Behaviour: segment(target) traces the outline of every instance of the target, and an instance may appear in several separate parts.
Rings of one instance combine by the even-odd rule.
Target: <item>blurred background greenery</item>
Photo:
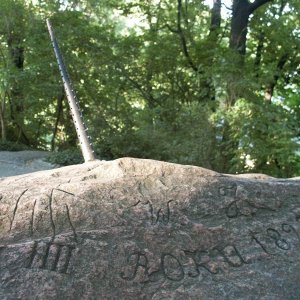
[[[300,2],[296,0],[236,0],[223,2],[219,0],[204,1],[136,0],[88,0],[76,1],[0,0],[0,150],[40,149],[54,152],[50,161],[64,165],[78,163],[82,161],[61,80],[44,19],[50,18],[76,91],[98,158],[108,160],[126,156],[156,159],[178,163],[196,165],[227,173],[261,172],[278,177],[300,176],[300,90],[299,86],[300,58]]]

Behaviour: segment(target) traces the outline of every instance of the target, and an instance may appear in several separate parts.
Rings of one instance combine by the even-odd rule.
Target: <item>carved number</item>
[[[267,228],[266,230],[267,236],[274,240],[275,245],[280,249],[284,250],[286,251],[291,249],[291,244],[286,239],[282,238],[281,234],[275,229],[271,228]],[[300,240],[299,234],[297,232],[294,227],[288,224],[284,223],[281,226],[282,231],[288,233],[294,232],[298,239]],[[251,238],[262,248],[264,252],[268,254],[273,254],[268,251],[266,247],[257,237],[257,233],[252,233],[251,231]]]
[[[296,230],[292,225],[284,223],[283,225],[282,223],[282,231],[283,231],[287,233],[294,232],[294,233],[297,237],[300,242],[300,237],[297,231]]]
[[[262,248],[265,253],[270,254],[266,248],[266,246],[258,239],[256,235],[258,234],[256,233],[251,232],[251,240],[253,240]]]
[[[276,230],[272,228],[268,228],[267,231],[267,235],[274,240],[276,246],[281,249],[284,250],[289,250],[291,247],[290,243],[281,237],[281,234]]]
[[[32,248],[31,253],[26,266],[28,268],[32,268],[36,267],[42,269],[48,269],[51,271],[53,271],[66,274],[72,256],[72,252],[76,247],[72,245],[65,245],[49,242],[45,242],[47,243],[35,241]]]

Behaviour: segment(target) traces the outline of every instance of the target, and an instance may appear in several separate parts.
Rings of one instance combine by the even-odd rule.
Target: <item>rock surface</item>
[[[257,175],[243,177],[224,175],[201,168],[140,159],[125,158],[109,162],[94,161],[86,164],[0,179],[0,299],[183,299],[300,299],[300,179],[281,180]]]

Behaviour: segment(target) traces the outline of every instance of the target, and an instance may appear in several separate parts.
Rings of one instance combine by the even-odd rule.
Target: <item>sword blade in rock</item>
[[[58,64],[60,72],[63,82],[65,91],[71,111],[73,122],[75,126],[80,145],[81,149],[85,162],[91,161],[95,160],[95,156],[92,147],[92,145],[87,134],[87,128],[85,127],[79,105],[77,101],[76,96],[74,91],[61,53],[53,30],[49,19],[47,19],[47,25],[50,37],[55,54]]]

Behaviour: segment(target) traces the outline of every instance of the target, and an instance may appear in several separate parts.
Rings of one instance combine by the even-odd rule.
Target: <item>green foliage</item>
[[[78,148],[74,148],[72,149],[64,150],[59,152],[55,152],[50,155],[46,158],[47,161],[53,164],[64,166],[78,164],[85,162],[83,160],[82,154]]]
[[[45,17],[50,17],[61,49],[80,102],[83,114],[98,155],[102,159],[113,159],[124,156],[142,157],[202,166],[224,172],[263,172],[278,177],[300,175],[299,146],[300,99],[299,84],[299,1],[293,0],[289,2],[274,0],[254,12],[250,19],[247,38],[247,50],[244,56],[229,47],[231,16],[223,17],[220,26],[213,30],[211,26],[212,11],[201,1],[186,1],[180,12],[180,25],[178,21],[178,6],[176,1],[102,1],[100,6],[96,0],[44,1],[18,1],[1,0],[0,8],[0,139],[15,143],[24,143],[31,147],[55,151],[51,161],[62,165],[79,163],[83,160],[76,146],[77,140],[45,22]],[[272,101],[265,101],[267,92],[271,95]],[[23,64],[18,66],[17,58],[22,61],[23,54]]]
[[[18,143],[9,141],[0,141],[0,151],[18,151],[31,150],[33,149],[23,144]]]
[[[171,109],[149,109],[141,111],[137,118],[134,130],[129,130],[114,134],[110,139],[110,144],[105,147],[99,143],[98,152],[100,157],[106,157],[110,159],[125,156],[148,158],[178,163],[197,165],[207,167],[211,167],[210,162],[213,149],[213,130],[208,120],[209,109],[203,105],[197,104],[192,104],[189,106],[185,106],[177,112]],[[104,150],[109,148],[109,154]]]
[[[250,102],[243,99],[239,99],[232,108],[224,113],[219,115],[218,119],[219,123],[225,120],[229,127],[230,140],[237,141],[236,147],[230,148],[232,160],[230,172],[234,173],[253,172],[262,172],[277,177],[291,177],[299,174],[300,168],[300,156],[299,154],[300,146],[294,138],[297,134],[298,127],[289,110],[286,110],[280,103],[273,105],[266,103]],[[224,134],[224,126],[219,126],[219,134]]]

